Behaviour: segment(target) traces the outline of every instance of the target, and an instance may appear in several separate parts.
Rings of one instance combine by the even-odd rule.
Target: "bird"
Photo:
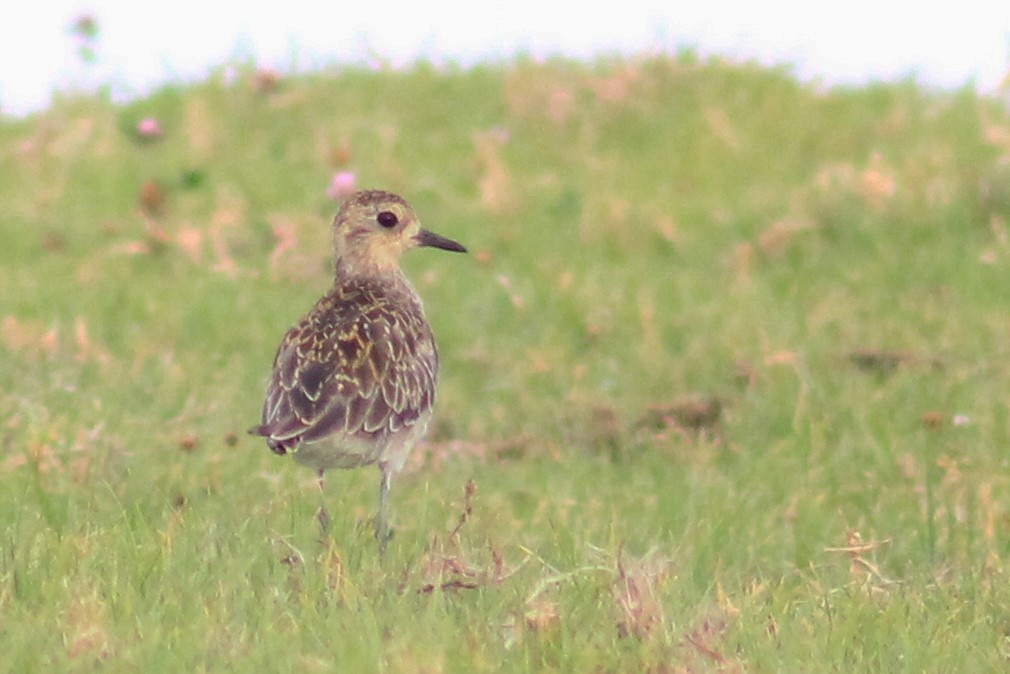
[[[430,247],[466,254],[462,244],[423,228],[413,208],[402,196],[382,190],[363,190],[348,196],[332,222],[334,280],[332,288],[286,333],[276,352],[262,410],[261,423],[249,432],[264,437],[269,448],[278,455],[292,454],[296,462],[315,469],[321,493],[326,471],[376,464],[381,474],[375,533],[383,552],[391,534],[387,512],[392,478],[402,469],[413,447],[424,435],[432,417],[439,373],[439,352],[419,296],[399,266],[400,254],[415,247]],[[323,503],[317,514],[324,536],[330,521]]]

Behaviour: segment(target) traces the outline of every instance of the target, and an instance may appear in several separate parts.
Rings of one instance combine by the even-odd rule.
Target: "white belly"
[[[366,439],[338,435],[312,442],[300,444],[293,453],[294,460],[316,470],[347,469],[383,462],[393,475],[401,470],[410,452],[426,431],[430,417],[430,413],[412,425],[392,434]]]

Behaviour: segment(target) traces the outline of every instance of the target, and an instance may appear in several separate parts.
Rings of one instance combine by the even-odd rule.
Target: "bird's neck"
[[[395,260],[372,256],[363,257],[344,255],[337,257],[335,264],[335,282],[339,283],[357,280],[368,280],[393,286],[406,284],[406,279]]]

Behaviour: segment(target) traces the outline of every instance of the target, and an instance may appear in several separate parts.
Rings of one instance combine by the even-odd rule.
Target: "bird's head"
[[[467,252],[461,244],[422,228],[420,222],[413,209],[402,197],[392,193],[375,190],[354,192],[343,204],[333,222],[334,253],[337,264],[347,272],[360,274],[383,273],[397,268],[400,255],[410,248],[425,246],[456,252]]]

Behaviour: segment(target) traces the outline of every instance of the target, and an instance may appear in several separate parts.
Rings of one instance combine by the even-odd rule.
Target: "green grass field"
[[[122,106],[94,97],[64,97],[40,115],[0,121],[0,665],[3,671],[242,672],[1005,672],[1010,658],[1010,277],[1010,119],[1005,100],[899,82],[840,90],[799,83],[787,72],[680,55],[584,63],[523,61],[464,70],[343,70],[276,81],[244,66]],[[377,508],[378,470],[332,473],[324,496],[333,520],[329,539],[319,540],[314,476],[244,432],[257,422],[273,352],[286,329],[328,288],[332,174],[354,171],[358,186],[394,190],[413,202],[425,226],[467,244],[469,257],[414,251],[405,261],[440,341],[443,367],[435,424],[392,489],[393,542],[381,559],[367,521]],[[161,123],[161,137],[141,138],[136,125],[149,116]]]

